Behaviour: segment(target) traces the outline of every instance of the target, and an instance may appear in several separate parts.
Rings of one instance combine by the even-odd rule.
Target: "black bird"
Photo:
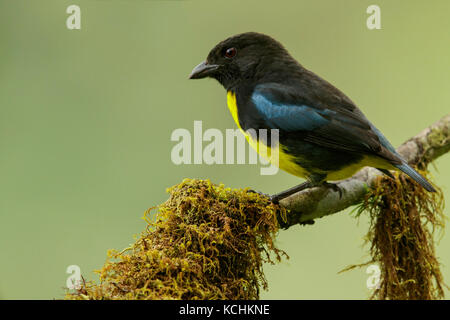
[[[287,196],[303,189],[349,177],[365,166],[375,167],[391,177],[389,170],[401,170],[431,192],[435,192],[433,186],[422,176],[411,168],[379,130],[370,122],[350,99],[335,87],[298,63],[278,41],[264,34],[249,32],[233,36],[217,44],[209,53],[206,60],[193,69],[189,79],[198,79],[208,77],[216,79],[227,91],[227,103],[234,120],[245,135],[250,144],[257,149],[259,143],[270,144],[267,138],[264,142],[251,134],[249,130],[279,129],[279,167],[292,174],[306,179],[306,182],[271,197],[272,201],[276,202]]]

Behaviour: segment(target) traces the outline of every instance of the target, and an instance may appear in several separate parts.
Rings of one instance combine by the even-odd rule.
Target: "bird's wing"
[[[375,154],[393,162],[399,161],[395,150],[383,135],[371,124],[354,104],[334,87],[333,91],[315,92],[315,98],[310,97],[312,91],[297,87],[282,85],[274,83],[269,83],[262,85],[258,85],[252,93],[251,99],[259,114],[270,128],[279,129],[285,132],[299,132],[303,140],[325,147],[343,151],[358,152],[366,154]],[[308,91],[308,95],[302,93]]]

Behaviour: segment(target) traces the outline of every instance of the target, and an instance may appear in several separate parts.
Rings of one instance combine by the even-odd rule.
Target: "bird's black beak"
[[[209,64],[205,61],[204,61],[194,68],[191,73],[189,77],[189,79],[201,79],[212,75],[219,67],[219,65],[213,64]]]

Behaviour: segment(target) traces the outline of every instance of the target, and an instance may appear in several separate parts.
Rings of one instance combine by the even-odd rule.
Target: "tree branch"
[[[305,190],[292,195],[280,201],[280,205],[292,211],[287,216],[287,221],[282,221],[281,216],[279,219],[281,227],[285,229],[297,224],[304,224],[313,223],[314,219],[319,218],[342,211],[348,207],[360,203],[363,199],[369,188],[378,176],[383,175],[380,171],[374,168],[366,167],[348,179],[337,182],[338,187],[342,192],[342,197],[338,191],[326,186],[317,187]],[[397,150],[410,164],[425,163],[429,163],[444,154],[450,151],[450,113],[438,121],[401,145]]]

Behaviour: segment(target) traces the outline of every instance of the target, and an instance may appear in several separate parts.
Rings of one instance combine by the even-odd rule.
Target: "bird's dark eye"
[[[230,59],[234,57],[235,56],[237,52],[236,48],[232,47],[233,48],[228,48],[225,52],[225,57]]]

